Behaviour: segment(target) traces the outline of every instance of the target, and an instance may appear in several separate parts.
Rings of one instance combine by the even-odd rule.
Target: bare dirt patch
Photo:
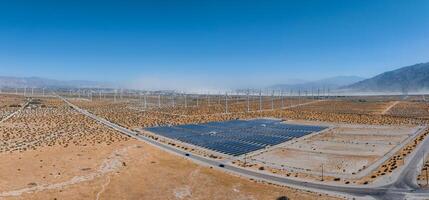
[[[260,163],[270,164],[270,166],[287,167],[294,169],[300,169],[309,172],[321,172],[323,166],[324,173],[343,174],[354,175],[366,168],[382,157],[407,138],[411,136],[417,129],[405,126],[379,126],[357,125],[335,125],[337,126],[321,133],[308,138],[304,138],[297,141],[258,155],[250,158]]]
[[[132,140],[113,145],[101,147],[86,147],[81,150],[77,148],[55,148],[48,150],[39,150],[1,155],[3,160],[15,161],[17,154],[21,157],[23,168],[21,172],[14,171],[8,166],[4,166],[0,175],[2,179],[0,195],[6,199],[96,199],[204,199],[208,198],[213,199],[275,199],[280,196],[287,196],[293,199],[334,199],[325,195],[319,196],[318,194],[251,181],[230,175],[220,171],[206,167],[202,167],[187,160],[161,151],[138,141]],[[52,158],[53,151],[63,159]],[[44,167],[39,169],[39,164]],[[61,172],[60,176],[55,172]],[[12,181],[15,184],[9,185]],[[39,160],[43,160],[41,165]]]

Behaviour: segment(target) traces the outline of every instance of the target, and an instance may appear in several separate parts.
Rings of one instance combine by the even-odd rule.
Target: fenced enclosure
[[[326,129],[328,127],[290,124],[281,123],[279,120],[257,119],[252,120],[235,120],[220,122],[211,122],[197,125],[193,124],[173,126],[155,127],[147,128],[146,130],[162,136],[195,145],[221,153],[236,156],[244,154],[271,146],[277,145],[287,141]]]

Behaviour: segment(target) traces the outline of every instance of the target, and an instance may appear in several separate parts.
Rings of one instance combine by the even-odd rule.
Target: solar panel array
[[[298,138],[311,133],[320,131],[328,127],[290,124],[283,123],[279,120],[263,119],[257,119],[253,120],[235,120],[220,122],[212,122],[201,124],[193,124],[173,126],[163,127],[157,127],[147,128],[146,130],[162,136],[198,146],[218,152],[234,156],[240,155],[285,142],[294,138]]]

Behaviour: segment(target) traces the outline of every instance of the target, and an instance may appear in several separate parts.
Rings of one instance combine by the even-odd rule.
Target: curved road
[[[399,168],[400,172],[397,178],[393,183],[377,187],[372,187],[371,185],[357,186],[334,185],[319,183],[309,182],[273,175],[246,169],[231,165],[218,161],[206,158],[202,156],[190,154],[185,151],[157,141],[108,121],[74,105],[64,98],[59,96],[64,101],[75,110],[115,130],[132,137],[146,142],[157,147],[167,151],[173,153],[183,156],[201,164],[214,167],[245,177],[254,179],[292,187],[330,194],[337,194],[348,198],[353,197],[364,199],[372,198],[379,199],[403,199],[406,197],[429,197],[429,191],[419,189],[416,183],[416,178],[420,169],[419,166],[423,160],[423,152],[429,152],[429,137],[426,137],[408,157],[408,161],[404,167]]]

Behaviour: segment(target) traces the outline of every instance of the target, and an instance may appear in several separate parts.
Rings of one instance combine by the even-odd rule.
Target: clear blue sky
[[[77,79],[122,82],[136,86],[155,87],[233,87],[267,85],[299,79],[312,80],[340,75],[354,75],[368,77],[403,66],[429,61],[429,1],[370,0],[270,1],[239,0],[157,1],[59,1],[0,1],[0,75],[17,76],[36,76],[66,80]]]

